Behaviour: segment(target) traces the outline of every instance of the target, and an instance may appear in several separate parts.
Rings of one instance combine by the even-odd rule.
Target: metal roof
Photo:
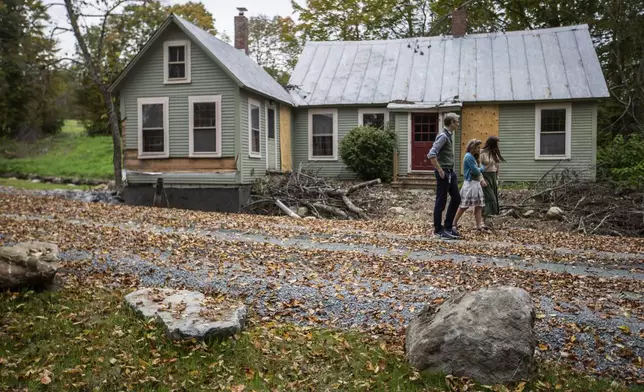
[[[609,92],[586,24],[567,27],[497,33],[467,35],[463,37],[443,36],[396,40],[307,42],[288,84],[296,86],[290,93],[296,105],[381,104],[397,101],[404,103],[487,102],[494,101],[527,101],[609,97]]]
[[[157,31],[112,85],[110,89],[115,90],[125,77],[156,39],[161,36],[162,31],[169,25],[171,20],[175,21],[178,27],[190,37],[230,76],[241,86],[282,102],[292,104],[292,100],[288,92],[260,66],[242,51],[219,39],[202,29],[180,17],[173,14],[166,21]]]

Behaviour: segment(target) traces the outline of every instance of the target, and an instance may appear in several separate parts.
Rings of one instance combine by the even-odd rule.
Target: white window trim
[[[308,133],[309,155],[309,161],[338,161],[338,155],[338,110],[336,109],[308,109]],[[313,151],[312,116],[315,114],[329,114],[329,113],[333,114],[333,144],[332,148],[333,154],[332,156],[314,156]]]
[[[249,98],[248,101],[248,149],[250,158],[263,158],[261,153],[262,149],[261,142],[261,106],[260,102],[254,99]],[[259,134],[260,132],[259,139],[260,145],[259,152],[254,152],[252,149],[252,126],[251,109],[251,105],[256,105],[259,109],[258,113],[260,117],[259,120]]]
[[[266,159],[266,167],[267,171],[269,168],[268,145],[269,147],[268,140],[269,140],[268,133],[269,133],[268,122],[269,117],[268,114],[268,110],[271,109],[274,111],[274,126],[275,132],[273,140],[274,140],[275,164],[277,171],[277,142],[278,138],[277,137],[278,131],[277,108],[275,104],[270,104],[267,100],[265,103],[265,115],[266,123],[265,142],[267,154]]]
[[[189,157],[200,158],[200,157],[209,158],[220,158],[222,155],[222,150],[221,146],[222,142],[221,136],[222,134],[221,111],[221,95],[213,95],[211,96],[189,96]],[[212,102],[216,103],[216,152],[194,152],[194,103],[208,103]]]
[[[169,97],[154,97],[152,98],[137,98],[138,124],[138,159],[169,158]],[[145,104],[163,104],[163,115],[164,137],[164,152],[143,152],[143,146],[142,133],[143,129],[142,118],[142,106]]]
[[[535,160],[571,160],[571,155],[572,112],[572,107],[571,103],[555,103],[553,104],[539,104],[535,105]],[[565,155],[541,155],[540,151],[541,121],[541,111],[545,109],[566,109],[565,132]]]
[[[363,115],[366,114],[384,114],[384,119],[385,127],[386,129],[389,125],[389,112],[387,109],[381,108],[363,108],[358,110],[358,124],[359,126],[363,126]]]
[[[191,44],[189,40],[180,40],[176,41],[164,41],[164,84],[186,84],[191,83]],[[168,68],[169,58],[169,46],[185,46],[185,66],[186,64],[185,78],[177,79],[169,79],[169,72]]]

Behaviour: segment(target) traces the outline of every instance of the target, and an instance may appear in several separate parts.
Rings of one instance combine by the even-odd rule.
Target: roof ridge
[[[393,42],[406,42],[410,40],[423,40],[454,39],[467,39],[486,38],[499,36],[537,34],[544,33],[554,33],[566,31],[572,31],[585,29],[588,30],[589,28],[588,24],[579,24],[575,25],[554,27],[535,29],[516,30],[501,32],[495,32],[468,34],[462,37],[455,38],[453,35],[440,35],[421,37],[417,37],[377,40],[361,40],[363,41],[347,40],[309,41],[304,46],[347,44],[363,44],[367,43],[374,44],[385,44]]]

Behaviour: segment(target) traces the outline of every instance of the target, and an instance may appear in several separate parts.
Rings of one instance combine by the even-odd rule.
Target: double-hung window
[[[377,108],[372,109],[358,109],[359,121],[359,126],[370,126],[376,128],[384,128],[388,125],[389,121],[389,112],[385,109]]]
[[[179,83],[190,83],[191,79],[190,54],[190,41],[166,41],[164,44],[164,81],[166,84]]]
[[[571,155],[571,104],[543,104],[541,105],[536,105],[535,118],[535,159],[570,159]]]
[[[248,112],[249,117],[248,121],[249,125],[249,156],[255,158],[261,158],[261,142],[260,119],[260,104],[257,100],[249,99],[248,108]]]
[[[216,95],[212,96],[189,96],[189,130],[190,134],[189,139],[190,153],[190,157],[221,157],[221,137],[222,133],[221,120],[221,95]]]
[[[169,99],[165,97],[157,98],[140,98],[137,100],[138,112],[138,152],[139,158],[167,158],[169,154],[168,138],[169,139],[168,115]]]
[[[309,144],[309,160],[337,160],[338,132],[338,114],[337,109],[309,109],[308,114]]]

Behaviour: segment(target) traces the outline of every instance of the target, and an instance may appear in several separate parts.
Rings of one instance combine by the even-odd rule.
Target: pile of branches
[[[298,219],[302,217],[297,212],[298,207],[306,207],[311,215],[320,218],[361,219],[370,219],[365,211],[350,199],[351,195],[361,189],[381,183],[380,179],[359,183],[346,188],[341,187],[311,173],[305,172],[301,169],[278,176],[270,176],[254,185],[250,204],[243,209],[259,214],[274,215],[285,214],[293,218]]]
[[[568,225],[570,230],[590,234],[614,235],[619,236],[644,236],[644,193],[637,190],[617,187],[613,182],[605,181],[594,182],[585,179],[583,172],[575,172],[568,169],[554,174],[546,173],[532,188],[529,196],[522,200],[519,205],[504,206],[501,208],[509,210],[518,215],[519,211],[536,210],[546,211],[551,207],[558,207],[564,212],[563,219]]]

